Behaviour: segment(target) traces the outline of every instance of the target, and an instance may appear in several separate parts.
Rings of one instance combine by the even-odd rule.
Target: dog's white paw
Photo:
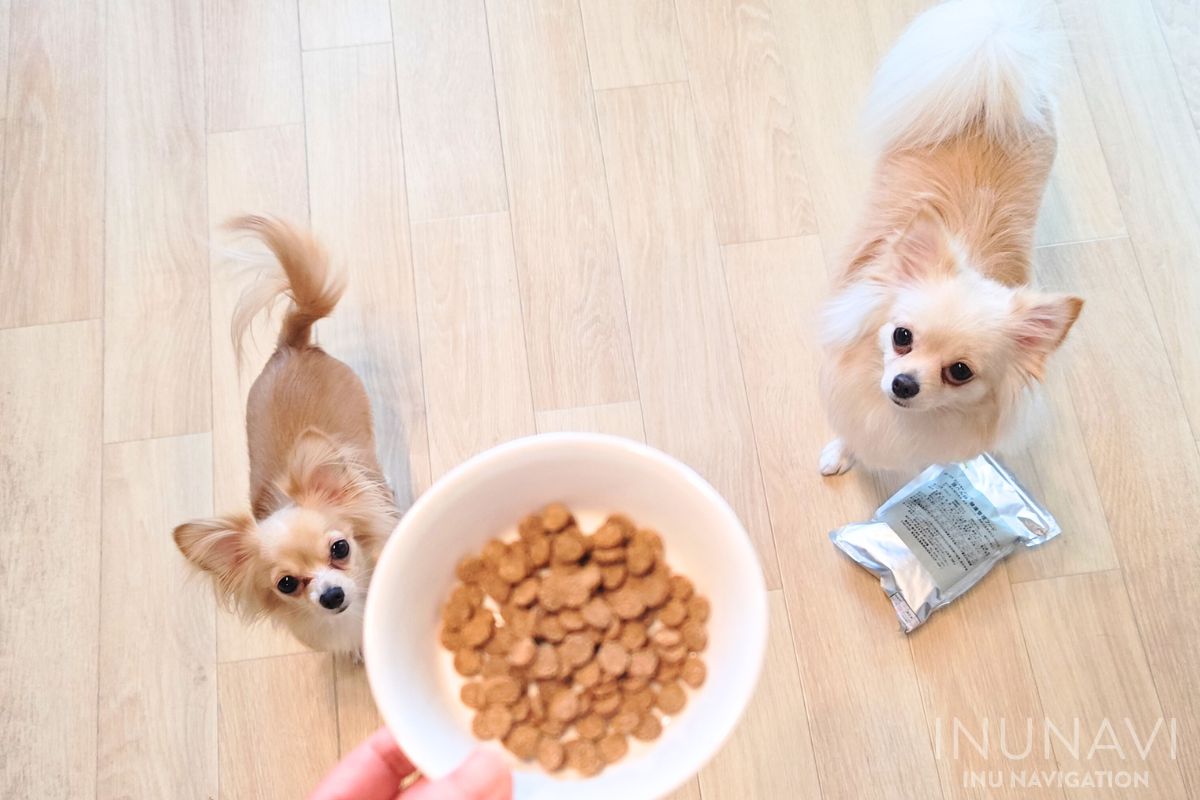
[[[842,474],[849,471],[853,465],[855,460],[852,454],[840,438],[836,438],[827,444],[822,450],[819,463],[821,475],[832,476]]]

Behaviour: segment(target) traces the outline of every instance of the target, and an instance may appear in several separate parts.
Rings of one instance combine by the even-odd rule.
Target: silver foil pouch
[[[1035,547],[1058,535],[1061,529],[1049,511],[1032,498],[1004,466],[987,453],[966,462],[929,467],[886,502],[869,522],[847,525],[830,533],[831,541],[850,558],[879,577],[906,634],[921,625],[934,612],[962,595],[1019,545]]]

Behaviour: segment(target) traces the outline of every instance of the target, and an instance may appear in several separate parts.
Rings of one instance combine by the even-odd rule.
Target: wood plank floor
[[[314,652],[268,626],[248,627],[217,607],[203,582],[191,580],[168,535],[178,521],[245,504],[244,397],[272,339],[264,323],[239,376],[228,324],[245,276],[223,254],[219,223],[236,212],[275,212],[310,224],[349,274],[350,292],[318,337],[363,376],[378,415],[382,463],[406,503],[461,460],[502,440],[539,431],[592,429],[648,442],[686,460],[722,491],[748,526],[770,587],[771,637],[760,692],[728,746],[674,797],[732,800],[1084,797],[1200,799],[1200,5],[1193,0],[1044,0],[1065,31],[1059,154],[1038,230],[1040,280],[1088,299],[1082,320],[1051,371],[1047,433],[1011,462],[1064,522],[1065,535],[1043,550],[1019,554],[913,636],[903,637],[877,584],[828,545],[829,528],[868,516],[886,489],[867,475],[823,480],[814,466],[828,432],[817,400],[815,315],[868,173],[852,131],[872,70],[895,36],[930,0],[240,0],[177,0],[161,3],[0,0],[0,557],[0,798],[295,799],[379,723],[360,665]]]

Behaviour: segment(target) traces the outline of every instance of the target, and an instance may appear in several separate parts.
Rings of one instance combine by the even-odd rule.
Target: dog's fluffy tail
[[[309,233],[278,219],[253,215],[233,219],[226,225],[231,230],[256,236],[273,252],[282,270],[270,271],[244,293],[238,303],[233,316],[232,331],[235,345],[240,349],[241,343],[255,316],[283,295],[291,299],[291,305],[285,315],[277,346],[303,347],[309,344],[313,323],[331,313],[345,291],[344,279],[332,271],[326,251]]]
[[[923,13],[906,29],[882,63],[871,88],[864,118],[865,134],[879,153],[892,148],[928,147],[948,139],[973,125],[980,125],[990,137],[1003,142],[1017,141],[1039,131],[1050,131],[1053,124],[1053,87],[1056,77],[1057,39],[1034,4],[1017,0],[950,0]]]

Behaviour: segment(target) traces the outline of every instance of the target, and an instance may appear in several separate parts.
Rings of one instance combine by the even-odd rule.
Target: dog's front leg
[[[855,463],[855,457],[841,438],[835,438],[824,447],[821,453],[819,464],[821,474],[825,476],[839,475],[849,471]]]

